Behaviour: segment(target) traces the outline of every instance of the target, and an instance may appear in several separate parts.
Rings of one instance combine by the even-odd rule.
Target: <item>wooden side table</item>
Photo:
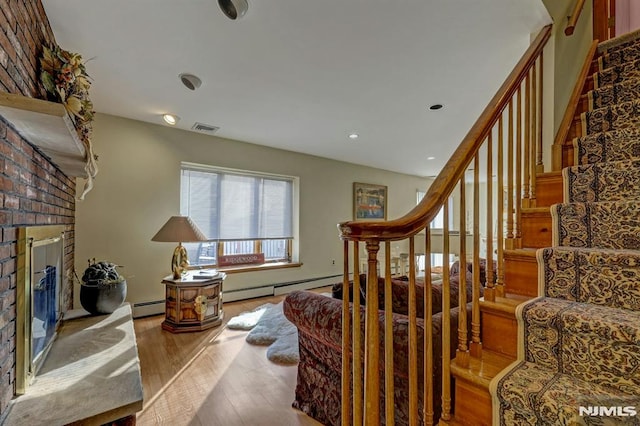
[[[222,321],[223,316],[222,295],[223,282],[227,275],[222,272],[212,277],[200,277],[195,273],[191,272],[182,279],[176,280],[171,276],[165,277],[162,282],[166,286],[165,309],[165,319],[162,323],[162,328],[174,333],[200,331],[219,325]]]

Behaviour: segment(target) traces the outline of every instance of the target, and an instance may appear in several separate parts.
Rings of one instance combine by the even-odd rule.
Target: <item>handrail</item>
[[[499,89],[443,168],[432,184],[421,202],[413,209],[403,217],[388,221],[363,222],[351,221],[338,224],[341,239],[349,241],[363,241],[370,240],[391,241],[404,239],[416,234],[423,229],[434,219],[438,212],[458,183],[471,161],[496,122],[500,113],[508,104],[542,51],[551,34],[551,25],[547,25],[541,31]]]
[[[563,146],[567,139],[587,77],[598,46],[598,40],[594,40],[591,45],[580,73],[578,77],[561,123],[555,138],[552,148],[552,170],[557,171],[562,169],[563,165]]]
[[[570,36],[574,33],[575,27],[579,18],[585,2],[585,0],[577,0],[577,1],[572,14],[568,19],[568,22],[564,32],[566,36]]]

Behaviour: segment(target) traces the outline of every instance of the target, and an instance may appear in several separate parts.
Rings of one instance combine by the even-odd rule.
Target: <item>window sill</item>
[[[259,265],[248,265],[228,267],[217,268],[217,270],[229,274],[247,272],[251,272],[267,270],[301,267],[303,263],[288,263],[280,262],[278,263],[267,263]]]

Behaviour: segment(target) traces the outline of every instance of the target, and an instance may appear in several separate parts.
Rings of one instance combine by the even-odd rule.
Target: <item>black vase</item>
[[[80,290],[80,301],[83,308],[90,313],[94,315],[109,314],[115,311],[125,301],[127,290],[127,284],[125,279],[121,282],[113,284],[100,284],[82,283]]]

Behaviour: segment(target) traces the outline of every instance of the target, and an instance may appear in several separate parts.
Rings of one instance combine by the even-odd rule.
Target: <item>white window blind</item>
[[[181,177],[181,214],[190,216],[209,239],[221,241],[240,240],[293,239],[293,190],[294,178],[258,174],[254,173],[185,165],[183,163]]]

